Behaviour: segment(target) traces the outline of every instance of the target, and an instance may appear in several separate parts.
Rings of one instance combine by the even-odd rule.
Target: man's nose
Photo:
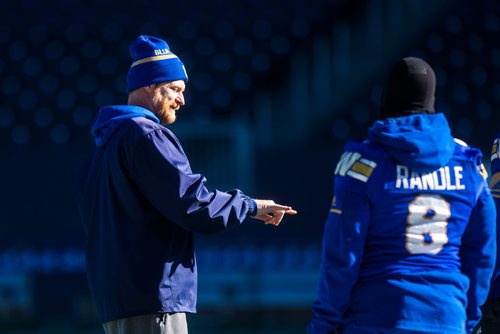
[[[181,105],[185,105],[185,99],[183,93],[181,93],[177,96],[176,101],[177,103]]]

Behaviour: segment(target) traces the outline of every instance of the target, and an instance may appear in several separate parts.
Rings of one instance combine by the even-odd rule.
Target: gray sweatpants
[[[103,324],[104,330],[106,334],[188,334],[187,322],[185,313],[158,313],[160,314],[155,314],[131,317],[111,321]]]

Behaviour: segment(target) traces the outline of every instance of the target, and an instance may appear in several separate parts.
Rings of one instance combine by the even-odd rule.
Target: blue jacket
[[[101,108],[93,124],[91,132],[95,138],[97,148],[89,160],[84,164],[79,177],[77,196],[80,212],[87,235],[87,272],[90,289],[97,305],[98,314],[102,323],[126,317],[159,312],[196,312],[197,270],[193,241],[193,232],[207,233],[220,231],[240,223],[255,210],[254,201],[239,190],[226,191],[209,191],[205,186],[206,179],[202,175],[193,173],[187,158],[179,142],[173,133],[159,124],[158,118],[148,110],[134,106],[114,106]]]
[[[313,315],[308,327],[309,333],[331,333],[336,329],[346,333],[396,333],[404,332],[461,334],[471,332],[481,316],[480,309],[487,295],[495,261],[495,207],[485,180],[478,167],[481,163],[481,155],[479,151],[453,139],[447,122],[443,114],[427,115],[420,114],[374,122],[366,141],[348,143],[335,171],[334,197],[324,229],[323,251],[317,299],[312,307]]]

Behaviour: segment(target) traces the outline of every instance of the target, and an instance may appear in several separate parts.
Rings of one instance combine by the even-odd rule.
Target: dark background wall
[[[376,115],[385,74],[395,59],[410,55],[422,57],[434,67],[438,80],[436,109],[448,116],[454,135],[483,150],[487,168],[490,145],[499,123],[500,83],[497,78],[500,71],[500,5],[495,1],[340,0],[318,1],[131,1],[124,3],[109,1],[32,1],[0,2],[0,332],[90,333],[100,331],[84,278],[84,235],[76,209],[73,190],[78,168],[94,148],[88,130],[98,108],[108,104],[126,104],[126,75],[130,62],[128,46],[139,33],[163,37],[185,64],[189,75],[185,105],[172,128],[183,144],[195,171],[206,174],[210,188],[241,188],[250,195],[292,205],[300,213],[275,229],[254,221],[216,236],[198,236],[198,258],[200,265],[200,314],[190,319],[193,333],[223,332],[304,333],[317,278],[322,228],[331,198],[333,169],[347,138],[363,137]]]

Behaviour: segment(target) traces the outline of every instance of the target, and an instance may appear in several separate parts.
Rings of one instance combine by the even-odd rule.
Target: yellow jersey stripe
[[[496,172],[498,173],[493,174],[489,185],[491,189],[496,188],[497,184],[499,184],[500,180],[500,172]]]
[[[367,177],[369,177],[373,171],[373,168],[362,163],[361,164],[358,160],[352,167],[351,170],[352,170],[363,175]]]

